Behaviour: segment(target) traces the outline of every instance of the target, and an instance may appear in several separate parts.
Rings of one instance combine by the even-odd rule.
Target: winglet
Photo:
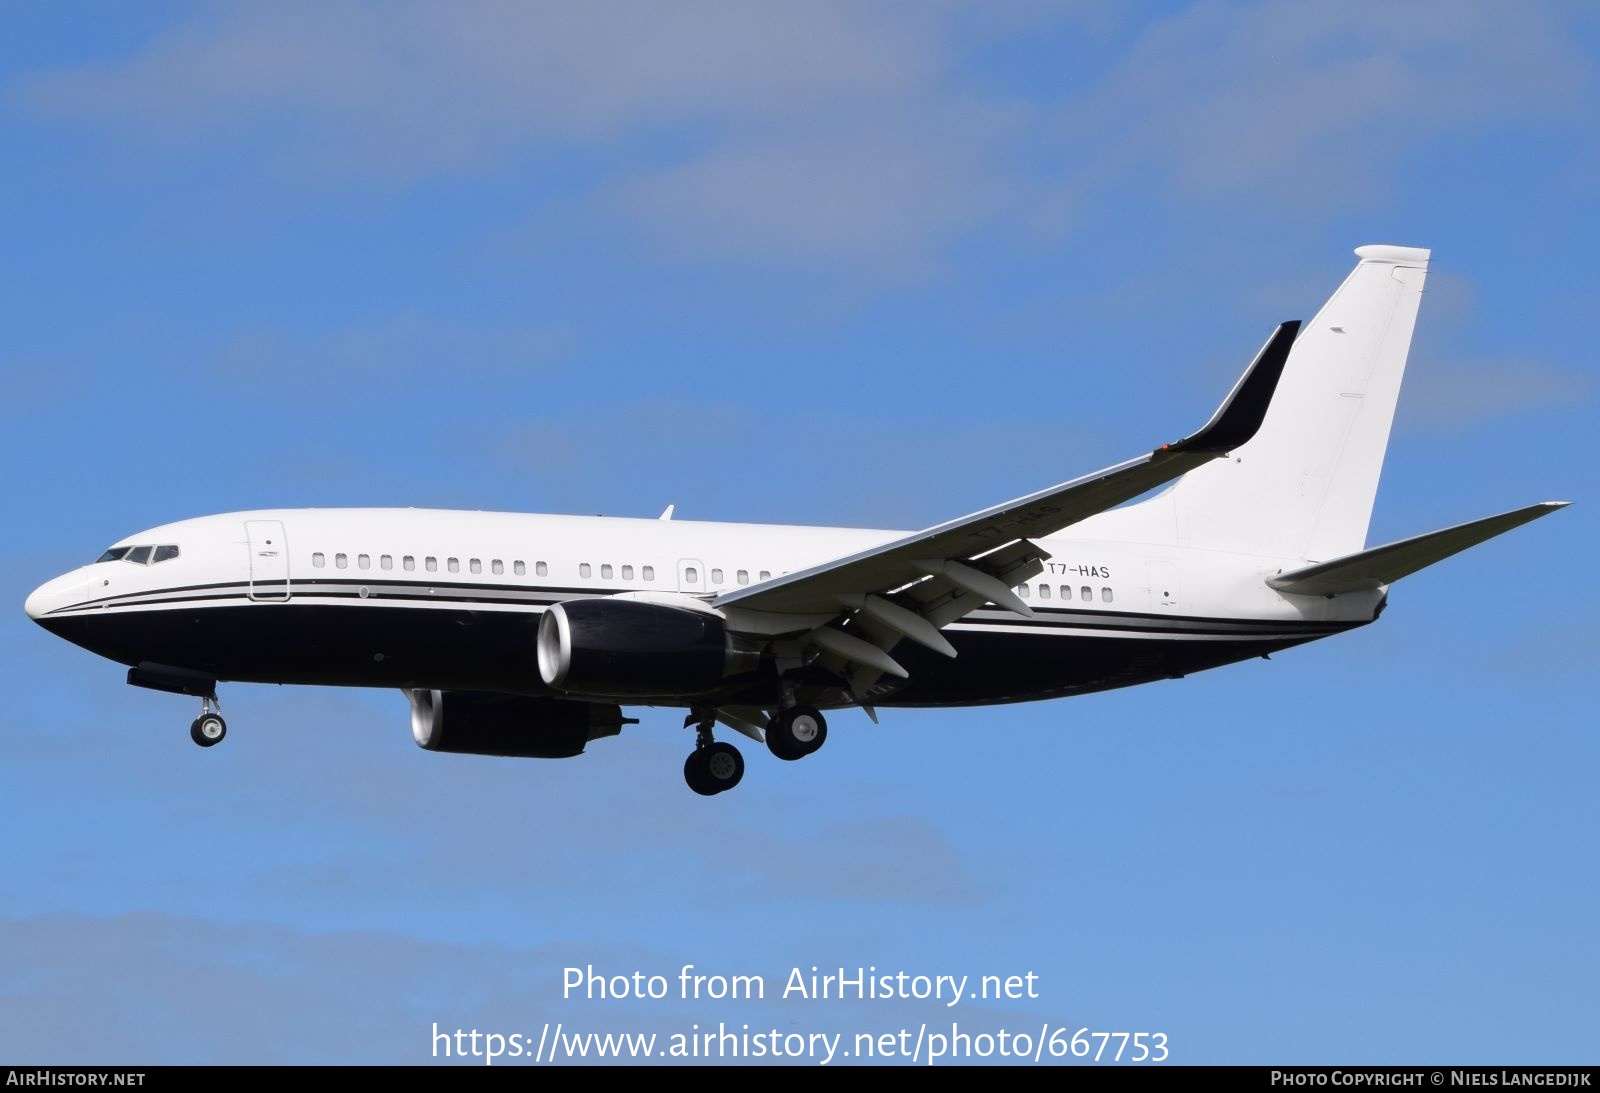
[[[1198,432],[1159,449],[1163,453],[1184,451],[1222,453],[1238,448],[1254,437],[1264,419],[1301,324],[1297,319],[1280,324],[1235,385],[1214,415]]]
[[[668,504],[658,518],[660,521],[670,521],[673,517],[675,508],[675,504]]]

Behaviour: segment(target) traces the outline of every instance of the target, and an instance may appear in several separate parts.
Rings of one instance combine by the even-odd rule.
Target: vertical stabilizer
[[[1324,560],[1363,549],[1429,259],[1428,249],[1367,245],[1356,250],[1360,263],[1295,341],[1270,409],[1257,435],[1230,455],[1189,472],[1172,489],[1178,538],[1183,545],[1285,558]]]

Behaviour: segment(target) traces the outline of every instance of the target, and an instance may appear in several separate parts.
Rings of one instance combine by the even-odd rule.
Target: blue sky
[[[1600,809],[1595,797],[1594,419],[1600,24],[1586,4],[992,4],[36,4],[9,7],[0,59],[0,464],[12,515],[2,552],[14,609],[0,616],[11,682],[0,788],[0,1059],[32,1062],[425,1061],[430,1025],[528,1032],[547,1019],[600,1030],[677,1030],[708,1019],[875,1032],[956,1016],[973,1031],[1053,1025],[1167,1032],[1175,1061],[1594,1062]],[[1435,257],[1371,533],[1380,542],[1547,498],[1575,507],[1398,585],[1379,626],[1259,661],[1125,692],[1012,708],[835,715],[828,748],[792,766],[755,751],[739,791],[705,802],[683,789],[680,715],[663,710],[571,763],[427,755],[411,744],[400,694],[230,686],[227,745],[205,752],[188,743],[189,700],[126,688],[120,669],[43,634],[19,609],[30,588],[132,531],[185,516],[259,506],[381,504],[652,515],[670,501],[686,517],[919,527],[1132,455],[1197,424],[1276,321],[1312,314],[1369,241],[1431,247]],[[780,979],[795,966],[1041,976],[1039,999],[945,1011],[914,1003],[750,1007],[562,1002],[562,967],[674,973],[682,964]]]

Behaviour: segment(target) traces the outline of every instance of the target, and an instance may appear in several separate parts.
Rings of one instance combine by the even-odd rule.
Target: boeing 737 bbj
[[[822,710],[1004,703],[1069,696],[1183,675],[1288,648],[1375,621],[1395,580],[1560,507],[1550,501],[1378,547],[1366,547],[1368,525],[1427,268],[1428,250],[1368,245],[1351,275],[1307,326],[1279,325],[1209,422],[1189,436],[1112,467],[915,533],[681,521],[636,519],[397,509],[251,511],[183,520],[121,539],[90,564],[47,582],[26,599],[26,612],[50,632],[129,667],[128,683],[202,699],[190,736],[209,748],[227,732],[215,696],[218,681],[398,688],[409,698],[414,741],[427,750],[503,756],[566,758],[627,725],[622,704],[686,708],[697,741],[683,768],[689,787],[706,796],[734,787],[745,771],[740,751],[713,736],[718,725],[764,743],[781,760],[815,753],[828,733]]]

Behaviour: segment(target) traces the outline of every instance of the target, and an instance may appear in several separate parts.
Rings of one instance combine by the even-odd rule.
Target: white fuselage
[[[532,661],[537,617],[553,602],[591,596],[689,597],[697,601],[872,547],[903,533],[882,530],[413,509],[292,509],[233,513],[180,521],[124,538],[114,547],[176,546],[176,556],[148,564],[116,559],[83,566],[40,587],[26,603],[30,615],[67,638],[123,663],[167,665],[212,673],[219,679],[380,686],[460,687],[543,693]],[[1049,557],[1042,573],[1019,589],[1037,613],[1031,621],[997,609],[980,610],[946,628],[964,656],[878,696],[880,705],[1006,701],[1078,693],[1214,666],[1372,621],[1382,593],[1333,599],[1282,595],[1265,586],[1265,578],[1304,559],[1277,559],[1140,542],[1138,506],[1085,520],[1072,536],[1040,540]],[[987,683],[974,674],[1009,664]]]

